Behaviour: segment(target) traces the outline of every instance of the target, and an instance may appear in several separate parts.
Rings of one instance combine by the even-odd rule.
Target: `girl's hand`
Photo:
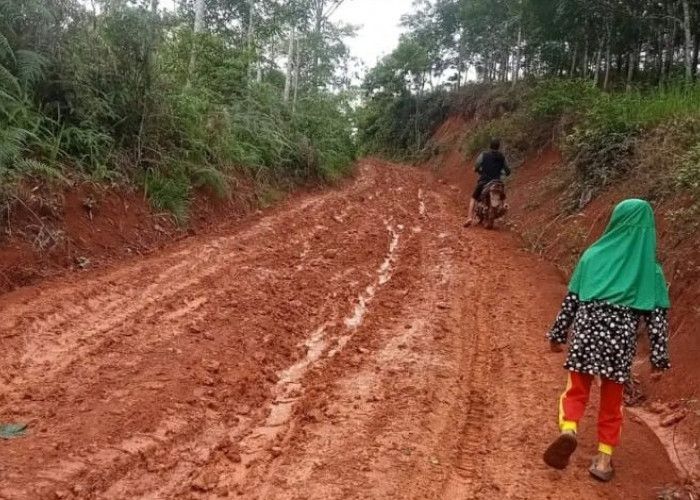
[[[554,353],[559,353],[563,352],[563,348],[562,345],[556,342],[552,341],[549,342],[550,347],[550,351]]]

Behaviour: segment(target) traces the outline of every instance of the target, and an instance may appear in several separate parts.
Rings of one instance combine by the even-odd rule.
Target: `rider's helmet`
[[[500,144],[500,139],[496,138],[492,138],[490,142],[490,149],[496,151],[500,150],[501,142]]]

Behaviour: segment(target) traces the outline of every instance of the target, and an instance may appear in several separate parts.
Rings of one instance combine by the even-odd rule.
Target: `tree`
[[[594,84],[605,88],[655,82],[663,84],[682,67],[687,80],[696,78],[700,55],[700,3],[695,0],[543,0],[417,0],[413,3],[415,12],[403,21],[409,36],[420,41],[429,51],[432,63],[428,81],[434,77],[450,85],[461,86],[464,72],[486,82],[511,80],[514,84],[521,78],[546,75],[590,80]]]
[[[193,31],[192,45],[189,70],[188,85],[196,69],[197,47],[197,37],[204,31],[205,21],[205,0],[195,0],[195,11]]]

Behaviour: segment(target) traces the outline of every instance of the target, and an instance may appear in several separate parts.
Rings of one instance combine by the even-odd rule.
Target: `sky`
[[[389,53],[397,46],[402,29],[399,25],[401,16],[411,12],[413,0],[346,0],[332,16],[333,21],[341,21],[361,27],[356,38],[347,40],[352,56],[356,57],[369,67],[373,67],[378,60]]]

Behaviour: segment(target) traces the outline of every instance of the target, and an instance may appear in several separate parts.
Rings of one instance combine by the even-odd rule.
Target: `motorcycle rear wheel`
[[[490,208],[486,211],[484,219],[484,227],[489,230],[494,228],[495,220],[495,211],[491,208]]]

